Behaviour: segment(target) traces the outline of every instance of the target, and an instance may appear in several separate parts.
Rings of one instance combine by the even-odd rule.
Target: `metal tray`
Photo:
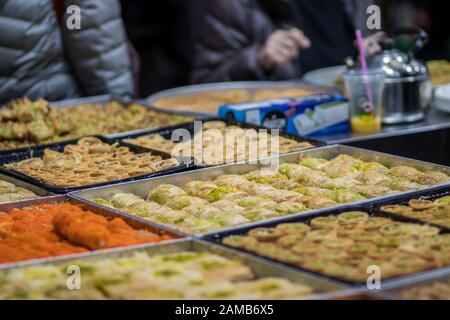
[[[407,290],[414,288],[419,287],[430,285],[434,283],[444,282],[449,283],[450,281],[450,270],[445,270],[424,275],[419,278],[418,277],[414,283],[412,283],[405,281],[397,283],[393,285],[387,285],[377,292],[379,296],[389,300],[407,300],[401,296],[402,291]]]
[[[296,283],[302,283],[311,286],[317,294],[305,298],[308,299],[328,299],[344,293],[349,294],[354,291],[339,283],[297,271],[291,268],[275,263],[270,263],[262,259],[240,252],[236,250],[194,239],[186,239],[152,245],[142,246],[138,248],[134,247],[122,248],[87,253],[74,256],[69,256],[46,260],[28,262],[19,265],[0,268],[1,271],[8,271],[14,269],[35,265],[60,264],[65,264],[69,262],[78,260],[87,261],[97,261],[109,258],[117,258],[128,257],[137,252],[145,252],[150,255],[175,253],[187,251],[200,252],[206,252],[219,255],[228,258],[239,261],[250,267],[256,278],[267,277],[279,277],[291,280]]]
[[[327,67],[314,70],[308,72],[303,75],[302,80],[308,83],[324,86],[329,86],[337,89],[342,91],[345,84],[340,85],[335,81],[340,78],[343,72],[347,70],[347,67],[344,65],[338,65],[336,66]]]
[[[176,239],[172,240],[162,241],[165,243],[173,242],[180,238],[184,237],[184,234],[180,233],[152,223],[143,223],[131,215],[114,212],[105,208],[90,204],[80,200],[69,197],[66,195],[61,195],[55,196],[31,200],[27,200],[13,203],[0,204],[0,212],[5,212],[7,213],[14,209],[18,209],[33,206],[37,206],[45,204],[58,204],[67,202],[74,205],[80,206],[84,209],[107,218],[111,218],[120,217],[128,224],[135,229],[140,230],[146,230],[161,235],[168,235]],[[0,270],[38,263],[55,261],[68,258],[75,258],[80,256],[91,255],[94,253],[106,252],[119,249],[106,249],[102,250],[96,250],[86,253],[76,254],[72,254],[61,256],[38,259],[33,259],[10,263],[0,264]],[[160,243],[150,243],[148,244],[136,245],[128,247],[131,248],[150,247],[158,245]]]
[[[0,172],[0,180],[1,180],[14,184],[15,186],[25,188],[33,192],[37,195],[41,197],[50,196],[52,195],[52,193],[42,188],[35,185],[15,178],[4,174]],[[14,203],[19,202],[24,200],[18,200],[20,201],[5,202],[8,203]],[[0,202],[0,205],[6,203],[4,202]]]
[[[423,169],[434,169],[441,170],[450,175],[450,168],[443,166],[386,154],[357,148],[339,145],[336,145],[319,148],[306,150],[269,158],[235,164],[230,164],[181,173],[175,174],[153,179],[142,180],[137,182],[127,183],[77,192],[73,193],[72,196],[89,201],[94,198],[102,198],[109,199],[117,193],[131,193],[145,199],[149,191],[161,184],[172,184],[178,186],[182,186],[193,180],[208,181],[225,174],[244,174],[261,168],[267,165],[270,161],[277,160],[281,163],[292,163],[298,161],[299,156],[307,156],[331,159],[341,154],[351,155],[367,161],[377,161],[391,166],[396,165],[409,165]],[[350,205],[367,205],[381,200],[394,199],[400,195],[419,195],[421,191],[414,190],[406,192],[393,194],[352,203],[331,207],[333,209],[346,208]],[[264,221],[281,221],[295,217],[299,217],[312,216],[318,213],[326,212],[331,208],[324,208],[299,213],[287,216],[266,220]],[[246,226],[258,226],[262,221],[246,224]],[[221,230],[197,235],[202,236],[213,234]],[[224,229],[229,231],[238,229],[242,226]],[[435,186],[426,190],[433,190],[440,186]]]
[[[299,222],[309,224],[313,218],[334,215],[350,211],[362,211],[367,212],[370,216],[379,217],[384,217],[389,218],[395,221],[406,222],[410,222],[398,218],[397,216],[386,213],[379,212],[373,209],[371,205],[360,206],[354,205],[350,205],[345,208],[335,209],[329,209],[325,212],[319,213],[305,217],[292,217],[283,221],[273,222],[265,222],[261,223],[256,227],[274,227],[281,223]],[[450,266],[440,268],[427,270],[411,274],[389,278],[382,281],[382,286],[387,285],[395,286],[403,282],[412,283],[424,276],[438,272],[450,272]],[[363,288],[367,284],[361,282],[342,279],[330,276],[314,271],[269,258],[254,252],[238,249],[244,252],[275,262],[309,273],[326,278],[331,280],[340,282],[350,286]],[[234,230],[218,232],[215,234],[203,236],[202,239],[230,247],[222,243],[222,240],[227,237],[233,235],[245,235],[251,230],[255,228],[255,226],[244,226]],[[440,227],[441,234],[447,234],[450,232]],[[426,225],[426,223],[418,223],[416,224]]]
[[[380,202],[376,204],[376,210],[396,217],[397,219],[401,219],[406,222],[419,223],[423,223],[437,227],[445,230],[450,233],[450,228],[446,227],[442,225],[435,224],[422,220],[410,217],[403,216],[401,215],[383,211],[380,207],[387,205],[408,205],[409,200],[416,199],[430,200],[433,201],[439,198],[450,195],[450,187],[443,187],[445,188],[438,189],[431,191],[427,191],[416,196],[404,196],[394,200]]]
[[[131,134],[127,136],[123,136],[121,139],[123,140],[128,139],[135,139],[140,137],[153,135],[158,134],[164,138],[164,139],[171,140],[172,134],[177,130],[186,130],[190,133],[192,138],[197,133],[194,122],[190,122],[165,128],[160,130],[148,130],[145,132]],[[207,118],[209,119],[197,120],[205,123],[215,121],[220,121],[225,123],[229,126],[233,125],[245,129],[263,130],[267,130],[268,134],[271,134],[272,129],[261,126],[240,122],[231,119],[211,118]],[[286,138],[299,142],[307,142],[311,144],[316,147],[322,147],[327,145],[327,143],[323,141],[311,138],[295,135],[280,132],[278,136]],[[197,167],[211,167],[207,165],[202,165],[198,164]],[[132,145],[132,143],[126,143]]]
[[[140,100],[125,99],[108,95],[104,95],[100,96],[96,96],[83,98],[78,98],[54,102],[50,102],[51,106],[57,109],[66,109],[77,106],[81,106],[91,104],[105,104],[109,102],[118,102],[123,104],[126,106],[133,104],[137,104],[142,106],[148,109],[153,111],[158,112],[169,114],[180,115],[193,116],[186,113],[186,112],[174,110],[166,109],[168,110],[161,110],[153,107],[148,104],[144,101]],[[54,145],[65,141],[67,140],[62,140],[58,142],[44,144],[33,146],[14,149],[4,150],[0,150],[0,156],[18,152],[23,152],[31,148],[40,147],[46,147]],[[104,135],[105,137],[112,138],[118,138],[124,135],[128,135],[133,133],[137,133],[146,131],[150,128],[141,129],[130,131]],[[157,127],[152,129],[158,129]]]
[[[46,146],[43,146],[28,148],[24,151],[20,152],[15,152],[11,154],[0,157],[0,172],[14,177],[30,183],[55,194],[64,194],[74,191],[103,186],[116,183],[133,181],[141,179],[179,172],[190,169],[187,165],[182,165],[169,169],[144,175],[126,179],[119,181],[113,181],[78,187],[66,187],[68,188],[54,186],[15,170],[8,169],[3,166],[6,164],[13,163],[36,157],[42,157],[44,153],[45,149],[49,148],[60,152],[63,151],[65,146],[75,144],[81,139],[76,139]],[[100,136],[91,136],[99,139],[105,143],[110,144],[119,143],[120,145],[128,147],[132,152],[139,153],[146,153],[151,152],[152,154],[160,156],[164,159],[168,159],[172,156],[163,152],[140,147],[133,145],[124,144],[120,142]]]
[[[160,99],[164,98],[181,96],[210,91],[225,91],[233,89],[241,89],[253,92],[259,89],[296,88],[300,88],[309,89],[316,92],[331,93],[336,94],[340,92],[336,88],[326,87],[322,87],[304,82],[300,81],[241,81],[235,82],[227,82],[203,84],[192,85],[179,87],[158,92],[146,98],[147,103],[155,108],[164,111],[172,109],[168,108],[162,107],[156,105],[155,102]],[[187,111],[189,115],[206,116],[217,116],[217,112],[197,111]]]
[[[369,290],[365,289],[353,289],[353,291],[349,292],[341,291],[343,292],[338,293],[335,295],[331,296],[328,300],[337,300],[350,301],[354,301],[358,300],[359,301],[380,300],[384,300],[386,299],[382,296],[376,293],[370,292]]]

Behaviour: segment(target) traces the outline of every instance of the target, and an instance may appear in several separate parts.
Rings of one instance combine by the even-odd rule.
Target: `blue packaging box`
[[[348,101],[345,97],[326,94],[316,94],[316,95],[285,99],[268,100],[255,102],[234,104],[230,105],[222,105],[219,109],[219,117],[224,118],[230,118],[238,121],[272,128],[279,129],[289,134],[314,137],[329,134],[347,132],[350,130],[349,121],[349,106]]]

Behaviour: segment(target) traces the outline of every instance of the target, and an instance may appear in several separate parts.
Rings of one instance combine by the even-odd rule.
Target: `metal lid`
[[[396,79],[400,78],[421,77],[428,77],[428,71],[425,64],[415,59],[410,55],[404,53],[394,48],[395,46],[395,40],[387,38],[380,41],[381,51],[369,57],[368,58],[368,64],[369,68],[383,69],[385,71],[387,78],[392,78]]]

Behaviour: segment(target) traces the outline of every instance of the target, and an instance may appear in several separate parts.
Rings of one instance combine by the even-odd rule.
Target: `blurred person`
[[[82,96],[109,94],[124,96],[131,96],[134,92],[129,53],[121,17],[120,3],[116,0],[0,0],[0,29],[2,33],[0,40],[0,102],[6,102],[19,97],[26,96],[32,99],[43,98],[51,101]],[[65,9],[74,4],[80,8],[81,29],[70,30],[66,24],[70,16]]]
[[[426,31],[429,36],[429,40],[423,49],[418,52],[416,56],[421,59],[429,60],[442,59],[450,60],[450,28],[448,28],[447,14],[446,7],[442,1],[416,0],[383,0],[385,19],[389,29],[394,29],[398,27],[411,26],[419,27]]]
[[[354,44],[355,28],[361,29],[366,36],[370,33],[366,28],[367,8],[373,2],[368,0],[235,0],[207,0],[207,12],[204,19],[203,33],[196,47],[196,57],[191,79],[193,83],[245,80],[284,80],[300,78],[303,72],[317,68],[341,64],[346,57],[357,54]],[[379,50],[376,40],[382,37],[381,33],[367,39],[369,51]]]
[[[183,85],[189,82],[189,78],[194,52],[194,44],[198,38],[199,28],[204,10],[204,0],[153,0],[149,1],[135,0],[121,0],[122,8],[122,16],[128,37],[140,55],[141,64],[139,85],[141,93],[144,97],[161,90]]]

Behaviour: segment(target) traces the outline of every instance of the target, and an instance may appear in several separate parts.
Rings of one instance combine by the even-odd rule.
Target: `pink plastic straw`
[[[363,75],[365,76],[363,80],[365,85],[367,94],[368,96],[371,112],[374,112],[374,104],[373,97],[371,89],[369,82],[367,78],[368,74],[368,70],[366,58],[366,52],[364,43],[362,33],[360,29],[356,29],[356,36],[360,57]]]

